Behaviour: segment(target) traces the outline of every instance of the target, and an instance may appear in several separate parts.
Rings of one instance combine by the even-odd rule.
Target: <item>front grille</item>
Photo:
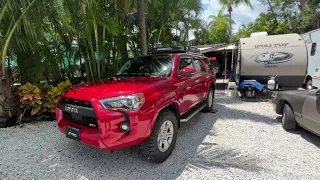
[[[74,105],[83,107],[92,108],[92,106],[90,102],[88,101],[76,100],[68,98],[66,98],[62,100],[62,104],[63,103]]]
[[[63,115],[64,119],[65,119],[72,122],[83,125],[84,126],[90,127],[93,128],[98,128],[98,125],[97,118],[93,117],[86,116],[82,116],[78,115],[80,116],[76,118],[74,118],[70,112],[65,112],[64,110]]]

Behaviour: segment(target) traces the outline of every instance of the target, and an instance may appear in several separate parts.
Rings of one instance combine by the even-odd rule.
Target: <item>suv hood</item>
[[[167,80],[167,78],[159,77],[116,77],[112,78],[99,81],[92,82],[74,86],[67,91],[67,95],[78,97],[84,97],[95,98],[99,99],[118,96],[131,94],[140,93],[148,89],[154,87],[156,90],[156,84],[160,83]]]

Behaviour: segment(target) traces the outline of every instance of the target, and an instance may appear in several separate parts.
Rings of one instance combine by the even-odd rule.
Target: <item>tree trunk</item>
[[[99,79],[101,79],[100,66],[100,56],[99,45],[98,28],[96,23],[94,23],[94,27],[95,39],[96,46],[97,58],[97,74]]]
[[[267,2],[269,6],[271,12],[274,16],[275,23],[277,23],[277,16],[271,4],[270,0],[267,0]]]
[[[13,117],[18,116],[18,111],[19,113],[17,106],[18,107],[14,97],[12,88],[11,87],[11,83],[9,78],[5,71],[1,70],[2,69],[2,65],[0,65],[1,66],[0,69],[0,123],[4,123],[3,121],[9,120],[7,119]]]
[[[142,55],[146,55],[147,53],[147,47],[146,30],[146,26],[145,21],[146,23],[146,18],[144,4],[144,0],[138,0],[138,8],[137,6],[139,17],[139,28],[140,44],[141,53]]]
[[[229,24],[230,22],[229,27],[230,25],[229,30],[229,43],[231,43],[232,35],[232,15],[231,17],[232,11],[232,7],[231,4],[228,8],[229,16]]]

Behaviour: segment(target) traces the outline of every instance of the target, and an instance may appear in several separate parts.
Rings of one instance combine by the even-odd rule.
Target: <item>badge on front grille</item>
[[[96,127],[96,125],[91,123],[88,125],[91,127]]]
[[[78,109],[74,107],[66,106],[65,107],[65,111],[73,113],[78,113]]]

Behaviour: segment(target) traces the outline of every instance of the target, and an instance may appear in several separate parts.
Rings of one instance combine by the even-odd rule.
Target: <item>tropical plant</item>
[[[208,16],[211,21],[209,23],[209,34],[210,40],[214,43],[225,43],[229,42],[230,36],[230,26],[229,22],[228,15],[223,13],[223,11],[226,9],[222,8],[215,17],[215,15]],[[234,22],[231,23],[234,24]]]
[[[72,86],[71,82],[68,80],[60,82],[56,87],[55,87],[51,85],[35,85],[28,82],[26,84],[22,85],[18,88],[20,103],[20,107],[23,111],[20,117],[19,116],[19,121],[21,124],[21,120],[25,114],[27,110],[31,110],[31,115],[42,114],[40,113],[47,112],[54,113],[55,111],[56,105],[59,100],[64,93]]]
[[[253,7],[250,0],[219,0],[220,2],[223,6],[224,7],[222,8],[227,7],[227,9],[229,13],[229,42],[231,41],[232,35],[232,25],[233,23],[232,18],[231,14],[232,16],[233,7],[236,7],[242,4],[249,6],[252,10],[253,8]]]

